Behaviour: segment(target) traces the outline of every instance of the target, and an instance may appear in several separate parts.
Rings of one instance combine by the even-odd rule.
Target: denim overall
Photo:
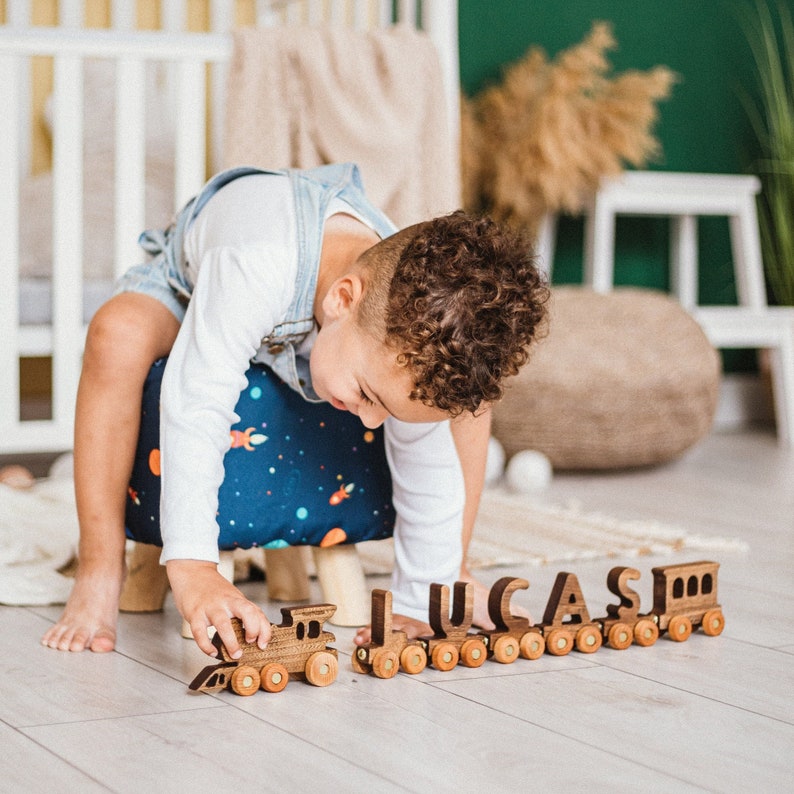
[[[248,166],[219,173],[190,201],[166,230],[144,231],[139,244],[152,255],[165,257],[174,276],[168,283],[183,299],[189,300],[193,288],[183,250],[184,234],[212,196],[225,185],[241,176],[268,173],[289,175],[295,200],[298,264],[296,292],[285,318],[263,341],[246,375],[248,383],[234,409],[241,420],[231,428],[230,448],[224,459],[225,475],[219,491],[219,549],[348,543],[391,536],[396,515],[391,500],[391,480],[385,453],[382,429],[368,432],[357,417],[337,410],[319,399],[311,386],[308,360],[294,351],[314,328],[313,309],[325,214],[333,197],[341,198],[370,223],[380,237],[392,235],[396,227],[364,197],[357,166],[350,164],[322,166],[311,170],[265,171]],[[166,359],[154,364],[144,386],[140,434],[126,508],[127,535],[137,541],[162,545],[159,524],[159,390]]]
[[[171,270],[179,274],[179,279],[171,286],[188,300],[193,286],[189,283],[183,249],[184,234],[212,196],[225,185],[239,177],[266,173],[288,175],[291,181],[295,205],[298,254],[297,285],[296,292],[287,312],[287,319],[276,326],[263,341],[253,360],[267,365],[309,402],[320,402],[311,385],[308,361],[296,355],[295,350],[314,328],[313,307],[326,211],[332,199],[337,198],[344,200],[367,221],[381,238],[392,235],[397,229],[364,195],[358,167],[352,163],[327,165],[308,170],[264,170],[251,167],[238,167],[220,173],[210,180],[196,197],[188,203],[168,229],[144,232],[138,242],[149,254],[166,256]]]

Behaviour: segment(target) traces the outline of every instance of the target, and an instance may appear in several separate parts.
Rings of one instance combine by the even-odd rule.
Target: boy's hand
[[[246,642],[255,643],[263,650],[269,641],[271,633],[270,623],[262,610],[247,598],[218,572],[217,565],[209,561],[189,560],[169,560],[166,564],[167,572],[176,604],[181,614],[189,624],[195,640],[201,650],[211,656],[217,656],[217,650],[208,636],[207,629],[213,625],[232,658],[240,658],[242,650],[231,625],[231,617],[238,617],[244,625]]]
[[[392,630],[397,631],[403,631],[407,634],[407,639],[412,640],[422,636],[432,635],[434,633],[430,625],[421,621],[398,614],[393,614],[392,619]],[[354,642],[358,647],[371,641],[371,626],[367,626],[359,629],[354,638]]]

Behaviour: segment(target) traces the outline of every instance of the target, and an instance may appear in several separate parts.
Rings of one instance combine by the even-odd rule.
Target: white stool
[[[671,220],[671,286],[681,304],[694,315],[715,347],[769,348],[772,352],[771,363],[778,437],[781,443],[794,445],[794,310],[767,306],[755,197],[761,188],[757,177],[746,176],[638,171],[603,180],[588,209],[585,226],[584,282],[600,293],[611,291],[614,281],[614,255],[615,219],[618,214],[670,216]],[[732,251],[739,306],[699,307],[698,300],[697,216],[727,216],[729,220]]]

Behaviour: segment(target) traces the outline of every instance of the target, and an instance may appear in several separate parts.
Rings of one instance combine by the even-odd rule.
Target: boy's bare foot
[[[407,639],[412,640],[420,636],[432,635],[433,631],[429,624],[398,614],[394,614],[392,618],[392,630],[397,631],[403,631],[407,634]],[[371,626],[366,626],[359,629],[354,638],[354,643],[358,646],[364,645],[371,641]]]
[[[41,643],[50,648],[65,651],[80,652],[87,649],[99,653],[112,651],[115,646],[119,599],[123,576],[89,575],[81,575],[79,571],[72,591],[60,620],[43,635]]]

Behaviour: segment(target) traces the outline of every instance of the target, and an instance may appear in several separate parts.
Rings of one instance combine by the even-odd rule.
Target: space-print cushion
[[[308,403],[267,368],[255,364],[247,373],[248,382],[235,409],[241,420],[231,428],[230,447],[224,459],[225,477],[219,492],[220,549],[299,545],[324,546],[385,538],[392,534],[395,516],[391,500],[391,480],[385,454],[382,429],[368,431],[355,416],[335,409],[327,403]],[[126,522],[128,537],[141,542],[162,545],[159,524],[160,474],[159,457],[159,396],[165,358],[152,367],[144,387],[140,436],[127,499]]]

